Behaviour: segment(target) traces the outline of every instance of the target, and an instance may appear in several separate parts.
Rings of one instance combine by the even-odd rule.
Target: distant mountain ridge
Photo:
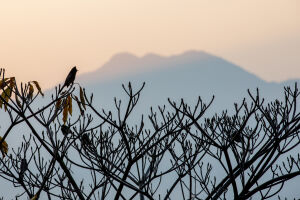
[[[232,103],[242,98],[241,95],[247,95],[246,89],[255,89],[258,87],[262,89],[266,89],[267,96],[274,92],[274,86],[279,84],[273,83],[268,83],[253,74],[246,71],[240,67],[221,58],[212,55],[202,51],[189,51],[182,54],[165,57],[154,54],[148,54],[142,57],[138,57],[128,53],[121,53],[114,56],[105,64],[96,71],[84,74],[78,77],[77,81],[96,95],[102,93],[101,98],[106,97],[105,102],[111,101],[113,97],[121,95],[121,83],[133,82],[133,86],[141,85],[142,82],[146,82],[145,94],[146,98],[152,98],[152,103],[157,104],[165,103],[168,97],[174,98],[178,98],[182,97],[186,99],[196,98],[198,95],[207,98],[211,97],[215,95],[223,101],[228,103]]]
[[[223,62],[228,64],[229,62],[221,58],[212,55],[202,51],[188,51],[178,55],[174,55],[166,57],[151,53],[146,55],[142,57],[138,57],[132,54],[128,53],[119,53],[115,55],[106,63],[101,67],[95,71],[83,74],[78,77],[77,81],[81,83],[85,83],[89,84],[95,82],[100,82],[113,80],[122,77],[136,75],[159,70],[163,70],[167,68],[177,67],[180,66],[185,68],[192,64],[198,63],[199,67],[204,67],[209,66],[210,62]],[[237,68],[243,69],[231,63],[229,63]]]

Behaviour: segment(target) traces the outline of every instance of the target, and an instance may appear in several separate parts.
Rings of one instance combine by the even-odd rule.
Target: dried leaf
[[[8,101],[11,96],[11,88],[6,88],[2,94],[1,95],[6,101],[7,103]]]
[[[3,141],[0,147],[1,153],[2,151],[3,158],[7,155],[8,151],[8,143],[7,145],[6,141]],[[0,135],[0,140],[1,142],[2,138]]]
[[[6,102],[1,101],[0,109],[1,107],[2,109],[2,104],[4,104],[5,108],[5,112],[7,109],[7,103],[9,100],[11,96],[11,88],[9,87],[5,89],[1,95],[1,96],[4,100]]]
[[[16,84],[15,77],[11,77],[9,81],[9,84],[12,90],[14,88]]]
[[[38,199],[38,195],[36,194],[30,199],[33,200],[37,200]]]
[[[70,113],[71,116],[72,114],[72,99],[70,94],[67,98],[67,102],[69,102],[67,104],[69,113]]]
[[[34,89],[32,85],[31,85],[29,81],[28,85],[29,87],[29,91],[28,95],[30,99],[32,99],[34,91]]]
[[[6,78],[1,80],[0,83],[0,88],[3,89],[9,84],[10,87],[8,87],[2,92],[1,96],[4,100],[1,99],[0,102],[0,108],[2,108],[3,103],[5,106],[5,112],[7,109],[7,102],[9,101],[12,94],[12,90],[15,86],[15,77],[10,77],[12,78]]]
[[[44,95],[38,82],[36,81],[32,81],[35,85],[38,90],[41,94],[43,97]]]
[[[63,119],[64,125],[66,123],[68,116],[68,106],[67,102],[64,106],[63,113]]]
[[[0,81],[0,89],[3,89],[7,84],[7,82],[6,81],[10,78],[5,78],[1,80]]]
[[[61,101],[63,100],[59,99],[58,100],[56,103],[56,109],[59,109],[61,105]]]
[[[85,110],[86,110],[85,103],[84,95],[83,90],[80,86],[80,98],[82,105],[84,109]]]

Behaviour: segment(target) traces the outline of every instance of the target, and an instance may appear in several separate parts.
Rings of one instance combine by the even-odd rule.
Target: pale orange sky
[[[91,71],[99,67],[115,54],[121,52],[128,52],[141,56],[150,52],[168,56],[181,53],[187,50],[202,50],[215,55],[220,56],[269,81],[280,81],[292,78],[300,78],[300,0],[192,0],[50,0],[46,1],[36,0],[14,0],[8,1],[0,0],[0,67],[5,67],[8,75],[14,75],[21,81],[38,80],[44,88],[49,88],[58,82],[62,82],[71,67],[77,65],[81,73]]]

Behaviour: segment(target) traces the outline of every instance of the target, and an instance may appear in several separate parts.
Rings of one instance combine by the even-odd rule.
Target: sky
[[[31,0],[14,0],[8,1],[0,0],[0,67],[5,68],[7,76],[14,76],[20,81],[36,80],[45,88],[50,88],[59,82],[63,82],[69,70],[75,65],[79,70],[79,74],[95,70],[109,60],[114,54],[122,52],[129,52],[141,57],[148,53],[154,53],[166,56],[182,53],[189,50],[201,50],[221,57],[240,66],[246,70],[255,74],[266,81],[281,81],[294,78],[300,78],[300,0],[228,0],[224,1],[216,0],[94,0],[53,0],[49,1]]]

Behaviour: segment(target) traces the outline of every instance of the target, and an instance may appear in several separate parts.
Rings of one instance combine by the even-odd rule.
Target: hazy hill
[[[254,92],[258,86],[262,95],[268,99],[277,98],[282,95],[284,85],[289,84],[294,84],[295,80],[284,83],[269,83],[246,71],[240,67],[221,58],[199,51],[189,51],[182,54],[168,57],[164,57],[153,54],[148,54],[143,57],[137,57],[128,53],[123,53],[115,55],[105,64],[96,71],[84,74],[78,77],[77,81],[95,95],[101,105],[105,107],[111,105],[114,96],[119,97],[123,96],[121,85],[122,83],[127,84],[130,80],[135,88],[140,86],[142,82],[146,81],[146,86],[143,92],[140,103],[143,108],[147,108],[151,105],[158,105],[165,104],[168,97],[175,99],[183,98],[191,102],[200,96],[204,99],[209,100],[214,94],[216,97],[214,104],[214,111],[226,108],[231,108],[234,102],[240,102],[243,97],[247,96],[247,88]]]

